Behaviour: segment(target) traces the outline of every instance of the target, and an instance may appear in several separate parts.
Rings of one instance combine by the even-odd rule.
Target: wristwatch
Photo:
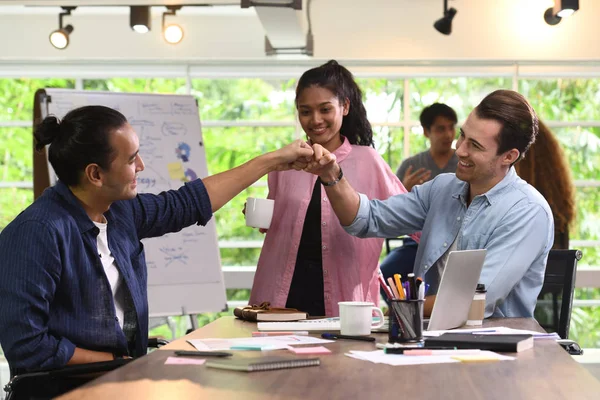
[[[322,181],[320,177],[317,178],[318,181],[323,185],[329,187],[336,185],[343,177],[343,172],[340,166],[340,169],[338,177],[334,181],[326,182]]]

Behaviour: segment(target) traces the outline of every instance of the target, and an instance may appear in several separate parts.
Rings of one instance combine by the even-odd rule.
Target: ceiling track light
[[[555,0],[555,6],[547,9],[544,14],[544,19],[547,24],[551,25],[555,25],[559,23],[563,18],[571,16],[575,12],[579,9],[579,0]]]
[[[130,6],[130,26],[135,32],[140,33],[146,33],[151,30],[151,6]]]
[[[167,10],[163,13],[162,18],[162,31],[163,37],[167,43],[172,44],[178,44],[183,39],[184,33],[182,28],[180,25],[176,24],[165,25],[165,19],[167,15],[175,16],[177,11],[181,9],[182,6],[166,6]]]
[[[291,8],[297,10],[302,10],[302,0],[241,0],[241,8],[248,8],[252,6],[257,7],[282,7]]]
[[[445,35],[450,35],[452,31],[452,21],[458,11],[454,8],[448,9],[448,0],[444,0],[444,16],[438,20],[434,24],[434,28],[439,32]]]
[[[63,28],[63,17],[67,15],[71,15],[71,12],[77,8],[75,7],[60,7],[64,10],[59,15],[59,28],[51,33],[49,36],[49,40],[53,47],[61,50],[66,48],[69,44],[69,36],[74,30],[73,26],[69,24]]]

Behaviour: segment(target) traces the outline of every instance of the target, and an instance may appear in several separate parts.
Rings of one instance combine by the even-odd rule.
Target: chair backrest
[[[406,239],[410,237],[406,236],[401,236],[399,237],[385,238],[385,242],[386,256],[390,253],[392,249],[399,246],[403,244]],[[392,248],[392,245],[390,245],[394,242],[398,242]]]
[[[549,331],[557,332],[560,337],[564,339],[568,338],[573,297],[574,293],[577,262],[582,258],[582,254],[580,250],[550,250],[548,257],[543,286],[539,295],[535,311],[535,317],[543,328]]]

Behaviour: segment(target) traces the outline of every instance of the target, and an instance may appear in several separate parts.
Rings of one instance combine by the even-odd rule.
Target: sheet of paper
[[[209,350],[230,350],[232,346],[242,346],[246,345],[251,346],[264,346],[270,350],[279,349],[286,349],[290,346],[297,345],[305,345],[312,344],[317,345],[334,342],[333,341],[310,336],[292,335],[287,336],[261,337],[228,338],[230,339],[211,338],[203,339],[192,339],[187,341],[198,350],[202,351]]]
[[[522,330],[505,327],[500,327],[497,332],[480,332],[483,334],[532,334],[535,340],[542,339],[552,339],[556,340],[561,338],[556,332],[550,333],[540,332],[528,330]]]
[[[187,357],[175,357],[171,356],[170,358],[169,356],[165,362],[165,365],[202,365],[204,364],[206,360],[204,359],[195,358]]]
[[[424,331],[423,334],[426,337],[436,337],[441,335],[445,333],[465,333],[488,334],[529,334],[533,335],[535,340],[542,339],[552,339],[556,340],[561,338],[555,333],[544,333],[535,331],[514,329],[506,327],[496,327],[492,328],[463,329],[444,330],[430,331]]]
[[[459,357],[460,350],[455,357],[450,355],[436,356],[410,356],[398,354],[385,354],[383,350],[369,351],[356,351],[352,350],[344,355],[354,358],[380,364],[385,364],[395,366],[429,364],[448,363],[482,361],[491,361],[514,360],[514,357],[506,356],[489,351],[481,351],[476,361],[473,356],[469,357],[465,355]]]
[[[385,364],[394,366],[407,365],[431,364],[442,363],[456,363],[461,361],[452,359],[451,357],[445,356],[410,356],[385,354],[382,350],[370,351],[356,351],[352,350],[344,355],[354,358],[379,364]]]

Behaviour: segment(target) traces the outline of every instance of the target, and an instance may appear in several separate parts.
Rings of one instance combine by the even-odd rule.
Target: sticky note
[[[202,365],[204,364],[206,360],[204,359],[193,358],[179,357],[168,357],[166,361],[165,360],[165,365]]]
[[[167,164],[167,167],[170,179],[174,180],[183,181],[185,180],[185,173],[183,167],[183,165],[179,162],[175,162]]]
[[[239,345],[234,345],[230,346],[231,351],[232,350],[259,350],[257,351],[275,349],[275,346],[268,344],[241,344]]]
[[[314,346],[312,347],[289,347],[289,350],[296,354],[331,354],[330,350],[322,346]]]
[[[453,356],[450,358],[463,362],[480,362],[495,361],[499,361],[500,359],[498,357],[485,355],[462,355],[458,356]]]

